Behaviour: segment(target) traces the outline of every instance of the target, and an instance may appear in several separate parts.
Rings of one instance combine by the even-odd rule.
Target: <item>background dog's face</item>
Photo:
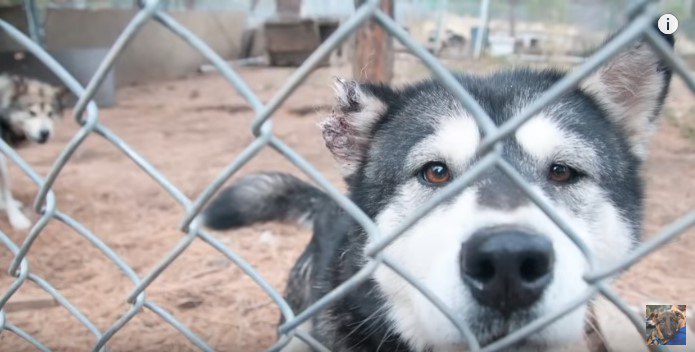
[[[42,103],[34,103],[20,109],[12,109],[9,114],[10,125],[13,129],[15,133],[24,135],[30,140],[42,144],[48,141],[54,135],[54,121],[61,115],[53,109],[52,104]]]
[[[555,311],[588,288],[582,277],[587,267],[585,258],[567,236],[498,169],[486,172],[461,193],[438,205],[383,252],[413,275],[469,325],[483,345],[491,342],[541,316]],[[535,191],[542,193],[596,255],[602,266],[618,260],[631,248],[639,234],[641,203],[640,163],[645,155],[644,143],[663,102],[671,75],[648,46],[641,42],[620,55],[585,82],[583,87],[567,94],[527,122],[502,144],[501,153],[505,160],[518,170]],[[384,235],[392,232],[428,199],[461,176],[481,157],[475,153],[483,137],[477,123],[452,95],[437,82],[427,81],[395,91],[387,87],[341,81],[337,83],[338,106],[322,126],[327,146],[342,165],[354,200],[377,224]],[[392,270],[383,266],[373,276],[389,309],[388,315],[399,334],[415,348],[454,346],[463,342],[458,330],[422,295]],[[462,76],[459,80],[498,125],[512,117],[561,78],[562,74],[550,71],[515,70],[481,78]],[[578,340],[582,337],[586,306],[582,306],[525,341],[528,346],[544,346]]]
[[[54,123],[57,119],[62,118],[63,108],[62,101],[66,93],[65,89],[52,86],[38,81],[15,78],[15,89],[9,111],[8,118],[10,126],[15,133],[26,136],[30,140],[39,143],[44,143],[50,139],[54,134]]]
[[[681,318],[678,314],[673,311],[656,311],[651,314],[649,323],[655,327],[658,337],[663,341],[672,339],[680,328],[680,324]]]

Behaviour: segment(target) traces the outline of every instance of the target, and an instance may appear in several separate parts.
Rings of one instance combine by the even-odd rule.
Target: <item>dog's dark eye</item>
[[[47,113],[48,117],[53,117],[53,113],[54,112],[50,111]]]
[[[37,116],[36,115],[36,112],[29,110],[30,115],[33,117]]]
[[[580,176],[578,172],[574,169],[566,165],[558,163],[555,163],[550,166],[549,171],[548,178],[552,181],[557,183],[564,184],[570,183],[576,180]]]
[[[450,181],[451,177],[450,172],[448,168],[444,163],[438,162],[430,162],[424,166],[420,173],[421,173],[421,178],[426,182],[430,184],[437,185],[441,185],[446,183]]]

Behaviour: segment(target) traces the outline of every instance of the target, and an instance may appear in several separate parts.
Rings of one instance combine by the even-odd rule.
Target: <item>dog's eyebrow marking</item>
[[[537,160],[545,160],[551,156],[559,147],[568,142],[565,134],[560,127],[544,115],[538,115],[525,123],[516,131],[515,136],[518,143],[522,146],[525,151]]]
[[[539,162],[544,163],[555,161],[568,163],[570,166],[580,168],[581,170],[590,174],[597,174],[600,170],[597,159],[597,152],[584,140],[575,134],[565,130],[556,122],[544,114],[539,114],[525,123],[516,131],[515,136],[516,140],[529,155]]]
[[[480,142],[480,132],[476,122],[473,118],[467,115],[452,117],[445,117],[441,119],[433,134],[427,137],[414,146],[408,156],[406,163],[407,169],[413,171],[418,170],[425,163],[431,161],[439,161],[447,163],[452,168],[463,168],[471,161]]]

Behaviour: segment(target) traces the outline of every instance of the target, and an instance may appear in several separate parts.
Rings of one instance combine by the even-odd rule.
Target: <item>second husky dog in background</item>
[[[62,117],[63,109],[63,98],[66,93],[65,89],[56,87],[37,80],[15,75],[1,74],[0,79],[0,135],[5,143],[14,148],[21,146],[28,142],[42,144],[47,142],[54,134],[55,121]],[[16,229],[27,229],[31,224],[30,220],[21,212],[21,203],[14,199],[11,192],[8,168],[4,155],[0,155],[0,193],[0,206],[5,209],[12,227]]]

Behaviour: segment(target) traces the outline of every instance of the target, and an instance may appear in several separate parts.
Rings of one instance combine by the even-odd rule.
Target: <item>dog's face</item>
[[[54,135],[54,121],[60,117],[60,112],[55,110],[54,104],[38,102],[29,104],[21,108],[17,108],[10,110],[8,119],[11,127],[15,133],[26,136],[31,141],[42,144],[48,141]]]
[[[62,117],[63,108],[62,101],[66,93],[65,89],[52,86],[35,80],[25,79],[16,76],[13,77],[14,91],[8,111],[7,118],[10,127],[15,134],[26,136],[29,140],[39,143],[44,143],[50,139],[54,134],[54,122]]]
[[[649,323],[655,327],[658,337],[663,341],[672,339],[680,328],[681,316],[673,311],[661,311],[659,312],[653,312],[650,316],[648,324]]]
[[[384,254],[414,276],[450,308],[455,315],[469,325],[483,346],[568,303],[588,287],[582,279],[588,262],[573,243],[500,169],[490,169],[474,180],[470,186],[433,209],[384,250]],[[553,102],[504,141],[500,152],[505,161],[518,170],[535,191],[543,194],[594,253],[602,266],[622,258],[639,236],[641,205],[640,161],[644,158],[645,139],[662,105],[671,74],[646,44],[640,43],[617,57],[576,90]],[[465,174],[481,156],[475,153],[484,135],[474,119],[448,91],[435,81],[422,82],[397,91],[386,87],[338,81],[338,106],[322,126],[327,146],[342,165],[354,200],[376,223],[384,235],[392,232],[428,199]],[[373,277],[385,300],[394,329],[416,349],[444,349],[461,344],[463,339],[457,329],[422,294],[389,268],[380,266]],[[499,126],[512,117],[560,79],[562,74],[550,71],[515,70],[480,78],[463,76],[458,79]],[[527,347],[569,343],[582,338],[586,307],[581,306],[525,341]],[[366,246],[377,239],[366,238]]]

